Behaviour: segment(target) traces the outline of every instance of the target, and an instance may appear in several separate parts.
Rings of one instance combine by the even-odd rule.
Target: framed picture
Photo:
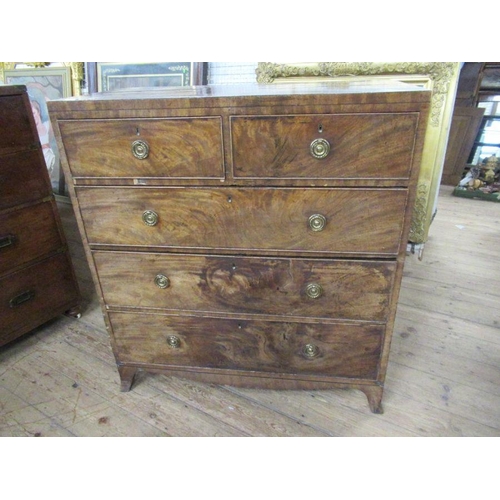
[[[64,97],[71,96],[71,75],[69,67],[44,67],[38,68],[4,70],[4,84],[25,85],[30,99],[47,167],[54,192],[63,196],[67,196],[63,173],[61,168],[59,152],[48,114],[47,101]]]
[[[101,92],[116,91],[135,88],[181,86],[203,85],[205,78],[206,64],[194,62],[96,62],[94,63],[86,63],[89,92]]]

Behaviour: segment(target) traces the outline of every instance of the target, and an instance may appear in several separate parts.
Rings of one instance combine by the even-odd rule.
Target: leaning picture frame
[[[71,68],[60,67],[17,68],[3,71],[4,84],[13,85],[25,85],[29,96],[44,156],[53,190],[58,195],[67,196],[63,172],[62,172],[59,152],[49,117],[46,101],[72,96]]]

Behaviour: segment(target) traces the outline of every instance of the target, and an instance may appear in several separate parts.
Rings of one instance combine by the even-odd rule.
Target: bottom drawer
[[[0,346],[11,332],[18,331],[24,333],[36,327],[60,313],[60,309],[67,304],[74,303],[78,298],[78,293],[73,278],[72,271],[67,254],[61,253],[15,272],[4,276],[0,280]]]
[[[167,365],[171,367],[197,367],[293,374],[304,374],[354,378],[376,379],[384,330],[384,325],[350,324],[318,324],[224,319],[201,317],[182,317],[152,314],[120,313],[109,313],[114,337],[115,353],[120,363],[136,363],[148,365]]]

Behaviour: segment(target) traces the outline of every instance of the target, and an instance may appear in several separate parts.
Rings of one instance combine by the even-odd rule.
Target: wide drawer
[[[33,328],[53,317],[53,311],[61,308],[66,304],[74,303],[78,298],[73,279],[72,270],[67,253],[61,253],[27,267],[17,272],[4,276],[0,281],[0,345],[2,336],[6,336],[12,331]]]
[[[88,240],[92,246],[97,244],[188,249],[223,249],[243,252],[266,251],[286,252],[292,254],[327,253],[396,255],[399,251],[407,194],[405,189],[331,189],[213,188],[80,188],[77,192]]]
[[[109,313],[113,331],[115,350],[118,362],[151,365],[164,365],[172,367],[195,367],[295,374],[306,374],[369,379],[376,379],[384,328],[380,325],[317,324],[220,319],[197,317],[180,317],[146,314]]]
[[[412,161],[418,118],[418,113],[386,114],[328,114],[285,116],[253,116],[231,117],[233,172],[235,177],[250,178],[285,178],[338,179],[358,178],[371,179],[408,178]]]
[[[48,180],[48,175],[44,171],[45,165],[43,156],[40,150],[32,150],[3,156],[0,159],[0,209],[18,205],[43,198],[52,194],[52,189]]]
[[[18,95],[6,96],[0,97],[0,155],[8,154],[40,147],[39,138],[35,135],[30,118],[32,111],[27,97],[24,93]]]
[[[37,204],[0,215],[0,275],[12,270],[21,265],[37,259],[60,248],[62,244],[60,234],[54,218],[53,202],[49,201]]]
[[[159,309],[194,312],[216,312],[230,314],[261,314],[286,316],[375,321],[386,321],[388,312],[390,293],[395,271],[395,262],[388,262],[297,259],[222,257],[198,255],[177,255],[106,252],[93,252],[105,303],[109,307],[155,308]]]
[[[139,178],[158,177],[183,178],[220,178],[224,176],[222,138],[220,117],[204,118],[152,119],[58,121],[65,152],[73,177]]]

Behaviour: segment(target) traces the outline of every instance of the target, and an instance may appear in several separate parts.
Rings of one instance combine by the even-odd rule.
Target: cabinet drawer
[[[52,202],[44,202],[4,214],[0,218],[0,274],[10,271],[21,265],[42,257],[50,252],[58,249],[62,245],[59,231],[54,216]]]
[[[20,95],[1,96],[0,117],[0,155],[8,154],[40,147],[40,143],[38,137],[34,134],[30,118],[32,111],[26,94],[18,94]]]
[[[0,209],[18,205],[43,198],[52,194],[52,188],[48,180],[47,174],[42,170],[41,165],[45,166],[43,155],[40,150],[31,150],[3,156],[0,159]]]
[[[208,118],[103,120],[60,121],[59,126],[69,166],[74,177],[139,178],[158,177],[181,178],[220,178],[224,176],[221,125],[221,117]]]
[[[244,178],[277,178],[346,179],[350,178],[369,179],[408,178],[412,161],[418,117],[417,113],[397,114],[358,114],[278,116],[248,116],[231,118],[231,129],[234,176]]]
[[[397,255],[399,248],[408,191],[401,189],[368,190],[358,189],[331,189],[213,188],[81,188],[77,190],[88,239],[91,245],[101,244],[150,247],[236,250],[242,252],[265,251],[286,252],[290,254],[336,253]],[[153,225],[149,226],[143,220],[143,216]]]
[[[180,317],[146,314],[111,313],[109,317],[113,328],[117,357],[120,362],[151,365],[167,365],[173,367],[196,367],[295,374],[306,374],[369,379],[376,379],[384,327],[377,325],[317,324],[237,320],[196,317]]]
[[[10,332],[18,330],[26,330],[33,328],[50,319],[54,316],[54,311],[76,301],[78,297],[73,278],[72,271],[67,254],[61,253],[11,274],[4,276],[0,279],[0,344],[2,344],[2,336],[7,336]]]
[[[230,314],[261,314],[298,317],[335,318],[357,320],[385,321],[388,313],[389,297],[395,269],[395,262],[389,262],[295,259],[220,257],[197,255],[177,255],[106,252],[95,252],[94,257],[105,302],[110,307],[154,308],[179,311],[214,312]]]

